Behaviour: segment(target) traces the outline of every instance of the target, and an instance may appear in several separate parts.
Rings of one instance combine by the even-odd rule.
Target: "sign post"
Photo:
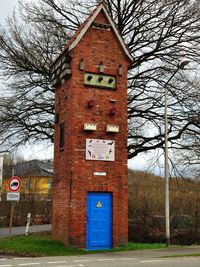
[[[11,235],[12,227],[13,218],[14,212],[14,208],[15,204],[13,201],[11,204],[10,220],[9,225],[9,237]]]
[[[9,188],[10,192],[14,193],[19,191],[21,186],[21,182],[19,177],[15,176],[14,176],[11,178],[10,179],[8,183]]]
[[[8,201],[12,201],[11,206],[10,218],[9,229],[9,235],[11,235],[12,227],[13,217],[14,213],[15,201],[19,201],[20,197],[20,193],[18,191],[20,190],[21,184],[20,178],[16,176],[14,176],[9,179],[8,186],[10,191],[11,192],[7,193],[7,199]]]

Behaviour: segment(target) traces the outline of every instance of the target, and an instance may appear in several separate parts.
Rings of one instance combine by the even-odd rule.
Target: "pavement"
[[[29,227],[29,233],[34,233],[38,232],[51,231],[51,224],[46,224],[42,225],[33,225]],[[25,234],[26,226],[20,226],[18,227],[12,227],[11,231],[11,235],[10,236],[14,236],[21,235]],[[4,238],[9,237],[9,232],[9,228],[0,228],[0,238]]]

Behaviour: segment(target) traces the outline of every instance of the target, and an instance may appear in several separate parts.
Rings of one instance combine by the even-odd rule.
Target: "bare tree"
[[[169,77],[176,72],[176,74],[168,85],[169,101],[169,126],[168,133],[172,149],[187,151],[193,149],[200,136],[199,109],[199,103],[200,95],[198,85],[197,69],[200,58],[200,38],[199,34],[200,26],[200,12],[197,0],[163,0],[159,1],[153,0],[103,0],[105,5],[116,24],[123,38],[133,55],[134,61],[129,70],[128,87],[129,141],[129,158],[133,158],[140,153],[151,151],[164,146],[164,129],[163,125],[164,109],[164,88]],[[0,48],[1,72],[4,77],[8,79],[7,88],[10,92],[9,96],[3,96],[0,103],[1,111],[0,121],[2,126],[0,130],[1,142],[9,143],[13,146],[30,141],[38,141],[49,140],[53,142],[53,102],[54,94],[50,85],[51,78],[48,66],[61,51],[73,33],[99,1],[70,1],[40,0],[39,3],[20,4],[21,16],[20,23],[14,16],[8,20],[8,28],[0,31]],[[177,67],[181,59],[186,57],[191,62],[186,69],[177,71]],[[24,24],[28,25],[27,29],[23,28]]]
[[[7,179],[12,177],[13,173],[13,168],[16,164],[23,163],[25,161],[22,155],[13,153],[12,154],[8,153],[10,154],[6,154],[2,157],[4,157],[3,164],[3,176],[4,180],[5,178]]]

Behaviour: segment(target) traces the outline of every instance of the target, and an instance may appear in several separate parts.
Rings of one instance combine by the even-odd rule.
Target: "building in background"
[[[53,170],[52,163],[48,161],[49,162],[45,162],[37,160],[30,160],[32,161],[27,161],[13,166],[12,168],[14,173],[14,176],[18,176],[20,178],[21,182],[21,187],[20,191],[21,195],[27,198],[28,197],[40,198],[40,199],[44,198],[48,198],[51,196],[51,192],[53,179]],[[8,180],[11,178],[9,174],[4,172],[2,193],[6,193],[9,192],[8,185]]]

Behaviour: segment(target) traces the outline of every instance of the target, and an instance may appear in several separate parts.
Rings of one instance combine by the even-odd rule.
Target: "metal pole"
[[[165,222],[166,246],[169,246],[170,244],[170,215],[169,196],[169,174],[168,155],[168,109],[167,111],[168,105],[168,91],[167,87],[169,83],[175,75],[179,69],[179,65],[178,67],[165,84],[165,88],[164,111],[164,117],[165,139],[164,158],[164,169],[165,187]]]
[[[184,67],[190,62],[187,60],[185,60],[178,64],[177,68],[171,76],[167,81],[164,86],[165,90],[164,111],[165,137],[165,144],[164,155],[165,161],[164,166],[165,186],[165,221],[166,241],[166,246],[169,246],[170,244],[170,214],[169,195],[169,173],[168,154],[168,110],[167,112],[168,104],[168,90],[167,88],[169,83],[175,75],[179,70],[180,69],[184,69]]]
[[[170,216],[169,209],[170,211],[169,204],[169,175],[168,156],[168,116],[167,112],[168,98],[167,85],[166,83],[165,90],[165,110],[164,108],[165,116],[165,166],[165,170],[164,174],[165,176],[165,221],[166,239],[166,246],[169,246],[170,244]]]
[[[11,236],[12,229],[12,225],[14,212],[14,207],[15,205],[14,204],[16,203],[12,202],[11,205],[10,219],[9,228],[9,236]]]
[[[12,229],[13,219],[14,211],[15,203],[13,202],[12,201],[11,206],[10,218],[9,227],[9,236],[11,236]],[[14,167],[12,167],[12,178],[14,175]]]

